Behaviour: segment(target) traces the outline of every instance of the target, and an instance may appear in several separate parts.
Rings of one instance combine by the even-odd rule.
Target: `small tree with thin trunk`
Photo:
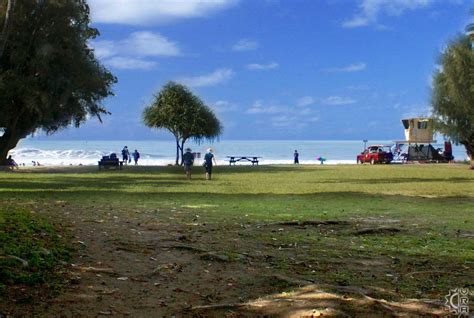
[[[467,154],[471,160],[471,168],[474,168],[474,54],[468,37],[462,36],[451,43],[442,54],[440,58],[440,70],[435,73],[433,83],[433,94],[432,99],[433,113],[437,129],[444,135],[449,137],[457,144],[461,144],[465,147]]]
[[[191,139],[199,143],[204,140],[213,140],[219,136],[222,132],[222,125],[209,107],[204,104],[200,98],[195,95],[187,88],[183,85],[169,81],[154,98],[150,106],[146,107],[143,113],[143,120],[146,126],[153,128],[166,129],[174,135],[176,143],[176,158],[175,165],[182,164],[182,160],[184,145],[187,140]]]

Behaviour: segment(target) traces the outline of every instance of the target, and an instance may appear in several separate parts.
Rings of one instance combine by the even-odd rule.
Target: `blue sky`
[[[440,51],[469,21],[469,10],[474,7],[474,1],[447,0],[167,0],[89,0],[93,24],[102,34],[91,44],[100,60],[119,78],[114,95],[103,102],[113,115],[105,117],[103,125],[93,118],[79,129],[71,128],[47,138],[62,139],[172,139],[171,135],[165,131],[150,130],[141,123],[141,114],[156,92],[168,81],[173,80],[185,84],[214,110],[224,126],[223,139],[290,139],[321,140],[399,139],[404,137],[400,118],[429,114],[431,77]]]

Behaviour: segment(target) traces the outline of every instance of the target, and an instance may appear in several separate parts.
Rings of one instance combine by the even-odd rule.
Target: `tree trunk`
[[[4,134],[0,138],[0,166],[5,166],[7,163],[7,157],[8,153],[11,149],[15,148],[20,139],[23,138],[22,134],[15,133],[15,132],[8,129],[4,132]]]
[[[0,46],[0,57],[2,57],[6,44],[6,43],[8,39],[10,27],[11,22],[10,22],[15,2],[15,0],[8,0],[4,23],[3,28],[1,35]]]
[[[176,156],[175,165],[178,165],[179,163],[180,146],[179,139],[180,138],[176,137]]]
[[[463,144],[466,150],[467,155],[470,160],[470,168],[473,169],[474,169],[474,142],[465,141],[460,143]]]
[[[184,138],[181,142],[181,145],[180,150],[181,156],[180,165],[183,165],[184,161],[183,162],[184,147],[185,141]]]

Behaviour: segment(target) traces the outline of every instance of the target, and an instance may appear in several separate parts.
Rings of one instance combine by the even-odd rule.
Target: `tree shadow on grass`
[[[177,173],[183,171],[183,166],[176,166],[124,166],[122,170],[114,169],[108,169],[99,171],[97,167],[91,166],[85,166],[79,167],[75,166],[61,167],[55,167],[25,168],[15,171],[18,174],[74,174],[72,175],[83,174],[110,175],[118,174],[122,175],[142,173],[147,174]],[[335,170],[327,166],[321,167],[318,165],[303,165],[299,166],[283,165],[238,165],[234,166],[224,165],[213,166],[215,170],[221,173],[231,174],[238,173],[278,173],[282,172],[303,173],[309,170],[317,170],[322,172]],[[198,164],[192,167],[193,171],[197,173],[204,172],[204,168]]]
[[[374,201],[386,200],[399,204],[410,202],[421,202],[445,203],[449,200],[455,202],[473,202],[474,198],[467,196],[424,197],[370,193],[357,191],[333,191],[301,193],[295,194],[291,193],[255,192],[220,193],[218,186],[215,192],[196,191],[196,186],[206,185],[206,180],[198,184],[185,179],[175,178],[143,179],[139,177],[129,177],[116,176],[99,180],[88,178],[76,178],[69,180],[64,178],[40,180],[24,179],[0,179],[0,198],[6,194],[25,194],[27,189],[28,195],[33,197],[38,194],[60,195],[66,197],[73,197],[77,196],[94,198],[96,196],[110,195],[112,197],[119,197],[119,201],[128,201],[134,198],[147,197],[152,194],[157,201],[161,197],[169,199],[183,199],[187,201],[200,200],[224,202],[238,201],[238,202],[267,200],[274,201],[282,200],[282,207],[292,199],[306,199],[318,206],[320,202],[335,201],[353,201],[357,203],[365,203],[370,205]],[[166,188],[172,186],[184,186],[189,185],[189,189],[184,187],[182,191],[167,191]],[[148,187],[135,192],[134,187],[129,184]]]
[[[36,190],[41,193],[58,191],[63,193],[68,191],[68,189],[74,189],[75,194],[85,192],[79,188],[88,188],[101,193],[108,192],[120,192],[124,189],[134,190],[130,186],[130,182],[138,186],[160,187],[179,186],[183,185],[187,181],[179,181],[175,179],[161,179],[152,181],[144,180],[137,178],[121,178],[117,177],[98,180],[90,179],[82,179],[74,178],[74,180],[67,180],[63,179],[59,180],[55,179],[33,180],[14,180],[10,179],[6,180],[1,180],[0,185],[0,192],[4,191],[9,192],[17,192]]]
[[[408,177],[406,178],[379,178],[357,179],[342,179],[324,180],[318,183],[340,183],[363,184],[382,184],[405,183],[431,183],[435,182],[440,184],[448,182],[457,183],[474,183],[474,178],[457,177],[453,177],[448,179],[444,178],[414,178]]]

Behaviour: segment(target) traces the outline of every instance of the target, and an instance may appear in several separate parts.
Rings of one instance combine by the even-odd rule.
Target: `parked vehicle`
[[[367,162],[371,164],[386,163],[390,163],[393,159],[393,155],[390,146],[376,145],[371,145],[361,153],[362,154],[357,155],[357,160],[356,158],[358,164],[362,164]]]

